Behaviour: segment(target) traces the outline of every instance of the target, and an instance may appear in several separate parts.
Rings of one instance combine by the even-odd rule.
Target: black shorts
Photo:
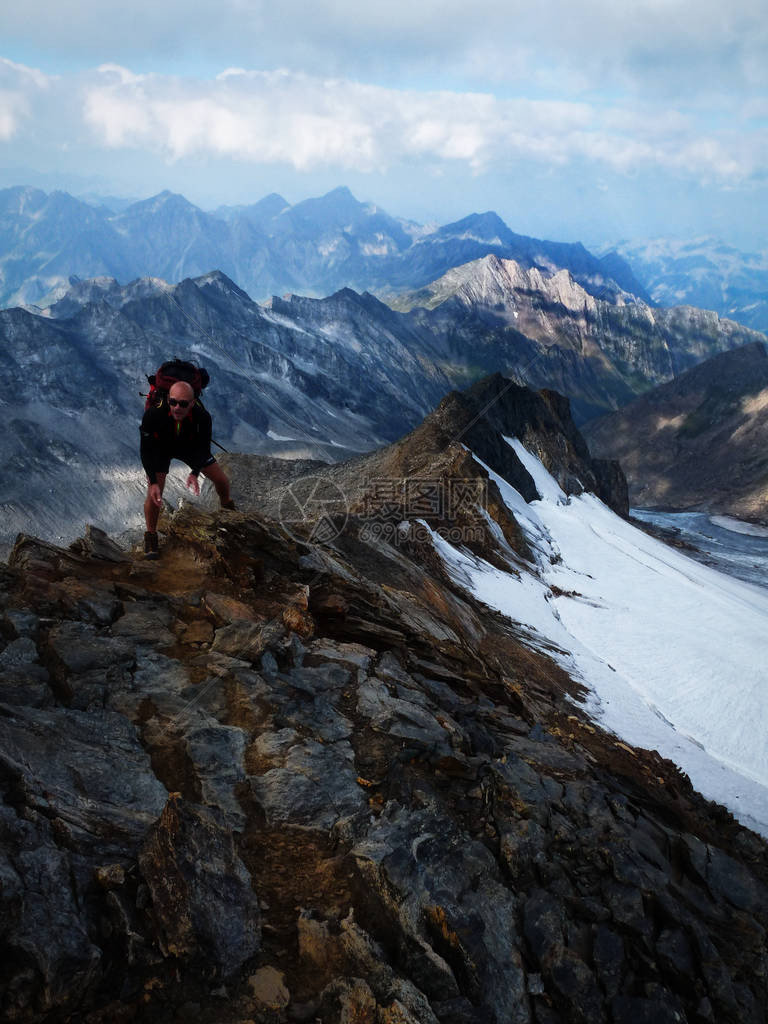
[[[207,456],[201,464],[199,451],[193,452],[181,450],[176,450],[171,454],[159,456],[155,462],[155,472],[160,473],[167,474],[169,470],[172,459],[177,459],[187,464],[191,469],[193,465],[197,464],[201,470],[216,462],[215,458],[209,451]]]

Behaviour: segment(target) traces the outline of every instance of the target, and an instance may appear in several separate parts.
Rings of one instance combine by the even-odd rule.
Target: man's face
[[[194,401],[194,392],[191,386],[184,382],[178,382],[173,384],[169,392],[169,407],[171,416],[177,421],[181,421],[188,415],[191,406]]]

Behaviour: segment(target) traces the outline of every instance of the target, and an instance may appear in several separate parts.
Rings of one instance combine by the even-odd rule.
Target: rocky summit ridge
[[[501,379],[465,395],[448,397],[419,431],[379,453],[380,463],[334,467],[305,463],[275,485],[283,498],[265,506],[266,484],[235,494],[242,511],[215,512],[187,505],[161,518],[162,558],[153,563],[122,551],[94,528],[67,549],[22,534],[0,573],[0,1000],[4,1019],[16,1021],[169,1021],[350,1024],[516,1024],[764,1021],[767,1002],[768,853],[765,842],[696,792],[685,775],[655,752],[631,747],[592,723],[579,700],[583,689],[508,619],[481,603],[446,573],[412,507],[404,519],[395,483],[461,481],[461,502],[435,514],[419,505],[422,522],[433,529],[486,524],[485,555],[521,572],[528,560],[523,537],[466,442],[483,445],[486,465],[499,465],[494,436],[514,429],[573,493],[594,468],[558,396],[517,394],[517,423],[506,417]],[[240,485],[259,476],[253,457],[241,466]],[[337,498],[344,479],[358,487],[346,508]],[[291,487],[312,477],[314,506]],[[287,514],[291,493],[301,514]],[[277,460],[264,459],[264,481]]]

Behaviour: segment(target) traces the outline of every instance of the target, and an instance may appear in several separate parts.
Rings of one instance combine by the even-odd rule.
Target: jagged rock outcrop
[[[505,436],[517,437],[553,475],[566,494],[579,494],[586,490],[596,494],[620,515],[628,515],[627,488],[617,464],[592,459],[586,444],[572,419],[568,400],[552,390],[534,391],[496,374],[461,393],[453,392],[433,414],[434,420],[450,423],[454,432],[459,428],[462,441],[523,495],[529,501],[539,497],[533,481],[515,453],[504,440]]]
[[[687,777],[655,752],[633,748],[597,728],[578,702],[582,689],[506,620],[451,581],[422,535],[372,532],[363,490],[358,511],[317,504],[337,533],[315,540],[311,524],[266,519],[261,511],[211,513],[186,507],[160,521],[164,545],[159,562],[100,559],[109,546],[83,542],[70,551],[22,535],[0,574],[0,1004],[5,1019],[20,1021],[114,1020],[343,1024],[514,1024],[670,1021],[761,1022],[767,1001],[765,939],[768,922],[768,852],[765,842],[694,791]],[[379,466],[450,467],[484,480],[483,471],[459,442],[450,451],[432,443],[488,396],[451,396],[409,444],[386,450]],[[554,424],[568,425],[560,400],[540,395],[527,398],[528,444],[540,437],[541,457],[576,472],[577,437],[556,442]],[[525,557],[503,538],[491,503],[466,515],[483,522],[499,558]],[[375,477],[366,484],[374,503],[383,501]]]

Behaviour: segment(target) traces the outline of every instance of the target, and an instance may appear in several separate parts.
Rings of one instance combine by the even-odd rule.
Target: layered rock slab
[[[47,705],[6,704],[0,713],[2,732],[2,1006],[18,1020],[61,1019],[81,1006],[91,1022],[120,1019],[301,1020],[486,1024],[507,1021],[761,1020],[765,1000],[766,845],[693,792],[679,772],[652,752],[631,750],[589,724],[575,701],[579,688],[522,643],[511,625],[435,574],[430,563],[356,534],[340,538],[333,550],[298,542],[273,525],[238,514],[219,517],[188,511],[168,523],[168,569],[82,560],[82,585],[120,604],[99,621],[92,601],[72,600],[67,553],[43,549],[0,573],[0,654],[7,671],[38,667]],[[285,625],[284,613],[304,594],[313,630],[300,635]],[[200,621],[212,629],[191,645],[180,641]],[[238,625],[255,623],[260,639]],[[223,629],[228,650],[214,644]]]

